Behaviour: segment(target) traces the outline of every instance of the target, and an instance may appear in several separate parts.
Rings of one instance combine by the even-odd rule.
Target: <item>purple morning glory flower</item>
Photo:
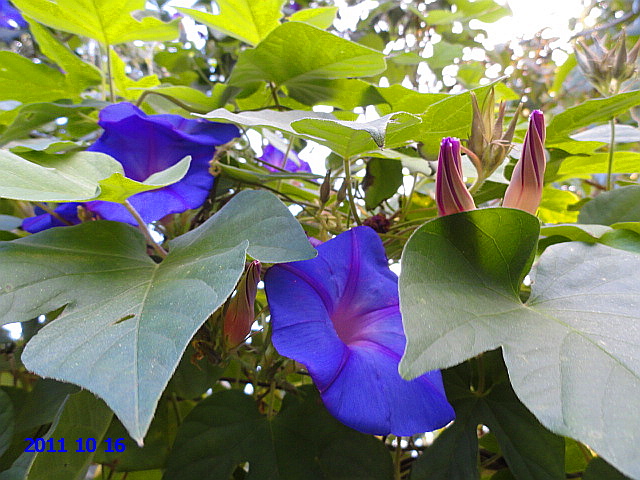
[[[35,209],[36,216],[24,219],[21,226],[22,229],[31,233],[34,233],[54,227],[61,226],[74,225],[80,223],[77,208],[82,204],[78,203],[72,202],[70,203],[63,203],[57,206],[54,211],[57,215],[68,223],[63,222],[57,217],[45,212],[44,210],[39,207]]]
[[[263,166],[268,170],[274,172],[278,172],[279,170],[270,166],[272,165],[293,173],[298,172],[306,172],[311,173],[311,168],[308,163],[298,158],[297,154],[293,151],[290,151],[285,163],[285,153],[272,145],[268,145],[263,148],[263,155],[258,159],[268,163]]]
[[[276,265],[267,272],[265,286],[271,312],[273,344],[280,354],[292,358],[306,366],[316,385],[328,410],[343,423],[361,432],[379,435],[392,434],[405,436],[441,428],[454,419],[454,412],[445,395],[440,372],[431,371],[411,381],[402,380],[397,370],[406,343],[399,308],[397,276],[389,270],[382,242],[370,227],[359,227],[348,231],[318,246],[318,256],[311,260]]]
[[[105,153],[113,157],[122,164],[127,177],[139,181],[144,181],[152,174],[172,166],[189,154],[192,158],[190,168],[184,178],[175,184],[157,190],[136,194],[128,199],[147,223],[158,220],[167,215],[201,207],[208,195],[214,180],[208,170],[216,146],[222,145],[239,136],[239,130],[233,125],[217,123],[199,119],[187,119],[177,115],[166,114],[158,115],[147,115],[131,103],[121,103],[106,107],[101,111],[99,124],[104,130],[103,135],[87,150]],[[87,209],[96,213],[105,219],[135,224],[135,220],[121,204],[102,201],[93,201],[86,204]]]
[[[9,3],[8,0],[0,0],[0,29],[17,30],[26,28],[28,25],[18,10]]]

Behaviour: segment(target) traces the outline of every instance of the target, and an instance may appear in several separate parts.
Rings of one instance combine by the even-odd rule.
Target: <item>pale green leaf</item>
[[[255,48],[241,52],[229,81],[231,85],[243,87],[254,85],[259,82],[273,83],[277,87],[285,87],[290,96],[304,98],[305,89],[312,88],[317,80],[326,80],[365,77],[375,75],[385,70],[385,56],[381,53],[304,23],[296,22],[288,22],[277,27]]]
[[[281,10],[284,0],[215,0],[219,10],[219,14],[213,14],[190,8],[178,8],[176,9],[188,15],[197,21],[209,27],[253,46],[262,41],[269,33],[280,25],[279,21],[283,16]]]
[[[38,44],[42,53],[55,63],[65,72],[65,76],[69,89],[75,90],[80,93],[89,86],[100,84],[102,80],[102,74],[98,68],[84,61],[62,44],[43,26],[28,17],[30,31]]]
[[[137,40],[148,41],[163,41],[172,40],[178,37],[178,28],[179,20],[175,20],[169,23],[165,23],[154,17],[146,16],[139,21],[132,16],[133,12],[143,10],[145,6],[145,0],[16,0],[12,2],[26,15],[50,27],[94,39],[106,46]]]
[[[247,254],[266,263],[303,260],[316,255],[299,223],[273,194],[263,191],[241,191],[217,213],[198,228],[172,240],[169,255],[158,264],[147,255],[144,238],[139,231],[123,223],[102,221],[88,222],[72,227],[51,229],[11,242],[0,242],[0,324],[16,321],[24,321],[66,305],[61,315],[42,329],[27,344],[21,359],[27,368],[41,376],[61,379],[77,384],[103,398],[138,443],[142,442],[152,419],[158,401],[192,337],[202,324],[231,294],[244,269]]]
[[[173,166],[159,172],[154,173],[143,182],[139,182],[126,177],[122,173],[118,172],[114,173],[110,176],[99,181],[100,193],[94,200],[101,200],[119,203],[124,203],[131,196],[141,192],[155,190],[170,185],[179,181],[186,175],[190,165],[191,157],[187,156]]]
[[[27,160],[8,151],[0,150],[0,170],[4,173],[0,178],[0,197],[20,200],[52,202],[79,201],[95,198],[99,192],[99,181],[115,173],[124,173],[121,164],[111,157],[100,152],[83,152],[61,155],[35,155],[39,152],[34,152],[34,156],[42,159],[39,163]]]
[[[545,426],[555,433],[571,437],[588,445],[622,471],[633,477],[640,477],[640,465],[637,461],[637,445],[640,440],[640,312],[638,308],[640,256],[598,244],[591,245],[575,242],[557,244],[547,248],[531,273],[531,295],[525,304],[520,300],[519,291],[523,276],[528,272],[538,233],[538,219],[523,212],[509,209],[484,209],[439,218],[427,223],[415,232],[405,247],[399,286],[401,308],[407,340],[407,349],[400,365],[400,373],[407,378],[413,378],[429,370],[451,366],[485,351],[501,346],[511,382],[518,397]]]
[[[37,64],[19,54],[7,51],[0,51],[0,100],[15,100],[25,103],[44,102],[62,99],[71,99],[79,97],[79,92],[77,88],[70,88],[64,75],[56,69],[43,64]]]
[[[338,11],[338,7],[334,6],[327,7],[319,7],[300,10],[292,14],[289,18],[290,21],[302,22],[320,28],[324,30],[330,27],[333,23]]]

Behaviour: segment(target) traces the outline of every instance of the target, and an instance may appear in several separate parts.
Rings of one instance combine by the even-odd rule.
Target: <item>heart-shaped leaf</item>
[[[246,254],[265,262],[278,262],[308,259],[316,255],[301,227],[288,210],[273,194],[262,191],[243,191],[200,227],[173,240],[169,255],[159,265],[147,256],[145,241],[139,232],[128,225],[107,221],[90,222],[76,226],[48,230],[16,241],[0,243],[0,324],[27,320],[65,305],[65,310],[56,320],[46,325],[28,344],[21,359],[29,369],[42,376],[65,380],[86,388],[104,399],[120,419],[134,439],[141,443],[151,421],[159,398],[176,367],[190,339],[202,324],[231,294],[244,269]]]
[[[568,243],[553,245],[546,250],[532,273],[531,297],[523,304],[519,297],[520,280],[527,273],[538,235],[538,219],[523,212],[507,209],[485,209],[443,217],[427,223],[415,232],[405,247],[399,286],[402,313],[408,344],[399,370],[407,378],[412,378],[430,370],[454,365],[480,353],[501,346],[514,390],[522,401],[548,429],[587,444],[626,474],[640,477],[640,465],[637,461],[637,445],[640,439],[640,312],[638,308],[640,256],[598,244]]]

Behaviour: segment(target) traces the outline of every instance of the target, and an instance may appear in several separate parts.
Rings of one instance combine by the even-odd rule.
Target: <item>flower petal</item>
[[[430,372],[412,381],[406,381],[399,376],[397,369],[406,342],[403,331],[398,303],[397,277],[389,269],[381,240],[370,227],[358,227],[318,246],[316,259],[273,266],[266,274],[265,286],[271,311],[272,341],[279,353],[303,363],[308,369],[329,411],[342,422],[364,433],[409,435],[442,427],[453,419],[453,409],[447,402],[439,371]]]
[[[385,435],[391,433],[398,436],[407,436],[444,427],[454,418],[454,411],[445,396],[440,373],[433,371],[411,381],[406,381],[400,377],[397,370],[400,357],[383,346],[367,342],[349,346],[350,354],[340,374],[329,388],[321,394],[328,410],[345,424],[361,432],[378,435]]]

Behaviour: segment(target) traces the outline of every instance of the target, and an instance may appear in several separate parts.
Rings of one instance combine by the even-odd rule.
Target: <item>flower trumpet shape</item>
[[[260,280],[261,263],[255,259],[249,266],[245,274],[241,279],[238,285],[236,296],[232,298],[225,313],[223,327],[223,331],[226,344],[230,347],[234,347],[242,343],[250,332],[255,318],[254,305],[255,299],[257,292],[257,286]]]
[[[215,179],[209,174],[209,164],[218,146],[226,143],[240,135],[236,126],[200,120],[186,119],[177,115],[147,115],[131,103],[121,103],[106,107],[101,111],[99,124],[104,130],[101,136],[88,150],[106,153],[120,162],[127,177],[139,181],[144,181],[150,176],[175,164],[189,154],[192,158],[189,170],[183,179],[176,183],[156,190],[139,193],[130,197],[129,201],[147,223],[161,219],[166,215],[200,207],[206,199]],[[86,209],[97,214],[102,218],[137,225],[136,221],[122,204],[104,201],[91,201],[84,204]],[[25,219],[22,227],[31,233],[64,224],[47,214]],[[63,207],[61,215],[67,212],[67,204],[61,204],[55,211]],[[78,219],[74,216],[70,223],[78,223]]]
[[[347,426],[368,434],[385,435],[390,433],[401,436],[414,434],[441,428],[454,419],[454,411],[446,399],[439,371],[431,371],[411,381],[403,380],[398,373],[398,365],[406,344],[399,307],[397,277],[389,270],[382,242],[370,227],[356,227],[318,246],[316,259],[277,265],[266,273],[265,286],[271,314],[273,344],[280,354],[292,358],[306,366],[329,412]]]
[[[544,149],[545,133],[545,125],[543,113],[536,109],[530,116],[528,129],[524,141],[521,157],[514,169],[511,180],[504,197],[503,206],[522,210],[535,215],[541,200],[546,162]]]
[[[436,177],[436,202],[440,216],[472,210],[476,209],[473,199],[466,186],[463,180],[460,147],[460,142],[457,138],[449,137],[442,139],[438,161],[438,167]]]

